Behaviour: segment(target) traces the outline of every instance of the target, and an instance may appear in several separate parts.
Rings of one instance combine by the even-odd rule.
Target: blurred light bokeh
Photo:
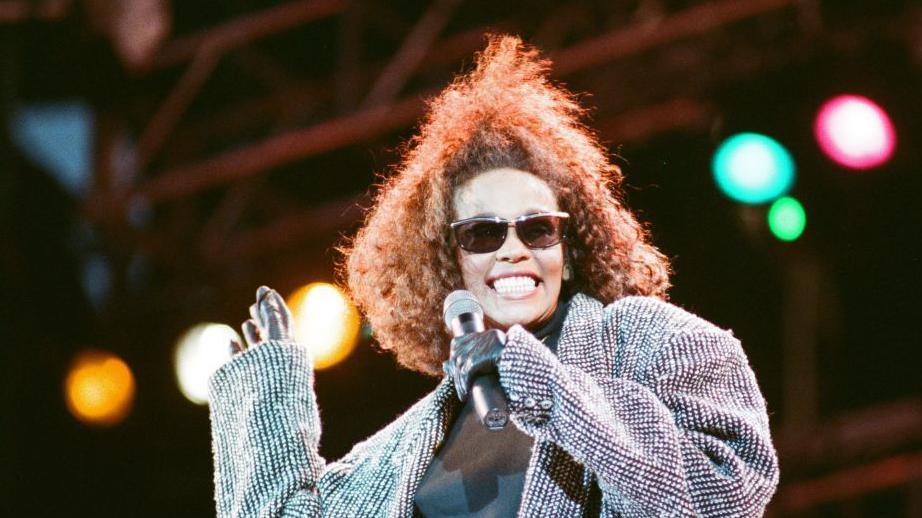
[[[795,167],[793,159],[787,149],[774,139],[764,135],[753,133],[741,133],[727,139],[718,147],[713,160],[713,174],[718,186],[723,193],[735,201],[750,204],[758,204],[770,201],[787,192],[794,182]]]
[[[794,241],[802,235],[806,225],[806,213],[801,203],[794,197],[787,196],[778,199],[771,205],[767,215],[768,226],[775,237],[783,241]]]
[[[838,164],[855,169],[867,169],[880,166],[890,159],[896,146],[896,133],[889,116],[880,106],[866,97],[855,95],[840,95],[824,103],[817,115],[814,128],[816,138],[823,152]]]
[[[361,321],[357,310],[338,287],[326,283],[311,283],[297,290],[287,299],[294,318],[295,335],[299,343],[307,347],[311,352],[316,369],[326,369],[344,360],[354,350],[361,328]]]
[[[112,353],[98,350],[87,350],[78,354],[74,359],[64,383],[67,407],[73,416],[82,422],[90,425],[109,426],[117,424],[124,420],[131,411],[135,392],[135,380],[130,368],[122,359]]]
[[[177,343],[175,354],[175,371],[180,390],[187,399],[197,404],[207,404],[208,381],[212,374],[230,358],[232,353],[231,340],[241,341],[239,335],[228,325],[216,323],[204,323],[196,326],[184,333]]]

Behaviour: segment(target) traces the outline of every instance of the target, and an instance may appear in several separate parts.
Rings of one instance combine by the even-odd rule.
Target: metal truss
[[[484,43],[487,32],[514,32],[543,48],[554,62],[553,73],[575,90],[593,92],[594,126],[608,143],[640,142],[667,131],[706,131],[720,115],[708,95],[715,87],[808,59],[843,35],[860,42],[863,34],[890,31],[901,37],[912,24],[903,19],[851,27],[825,27],[817,0],[711,0],[677,4],[664,0],[612,2],[535,2],[522,9],[507,9],[503,17],[476,16],[488,3],[438,0],[411,12],[396,12],[385,1],[297,0],[253,12],[169,42],[146,63],[134,70],[139,105],[149,106],[147,122],[110,121],[114,134],[100,139],[96,188],[86,201],[85,214],[126,250],[171,262],[177,248],[191,252],[181,263],[198,262],[211,268],[302,248],[306,242],[329,242],[360,219],[362,211],[342,208],[358,206],[368,194],[335,192],[313,207],[272,183],[296,168],[321,190],[332,173],[313,164],[347,150],[361,153],[370,148],[393,148],[422,115],[426,98],[438,92]],[[262,86],[263,94],[239,94],[217,107],[200,108],[217,88],[234,89],[228,70]],[[281,37],[326,37],[321,50],[308,48],[303,51],[304,67],[271,45]],[[129,214],[150,213],[145,225],[130,224]],[[169,90],[151,88],[166,78]],[[311,66],[321,52],[328,63]]]
[[[803,8],[796,0],[705,1],[673,11],[663,1],[615,3],[616,9],[591,3],[549,3],[546,10],[500,21],[470,19],[454,29],[452,15],[475,4],[441,0],[412,15],[415,21],[406,24],[406,15],[390,12],[384,3],[307,0],[272,7],[169,42],[140,72],[143,79],[185,68],[143,127],[127,160],[131,187],[121,190],[99,180],[85,213],[115,226],[132,205],[164,210],[189,198],[225,190],[225,205],[238,198],[234,186],[293,164],[304,164],[316,157],[363,143],[378,142],[412,126],[423,112],[425,98],[437,92],[466,59],[483,46],[485,33],[501,31],[518,32],[541,46],[555,62],[554,73],[560,78],[573,78],[576,85],[611,82],[606,74],[617,74],[628,67],[656,69],[667,77],[670,73],[657,56],[673,48],[724,37],[728,46],[734,40],[721,32],[728,27],[773,16],[798,19]],[[601,135],[610,142],[638,141],[671,129],[706,127],[715,110],[704,97],[662,87],[642,89],[655,95],[645,97],[597,98]],[[223,251],[216,236],[202,236],[201,241],[211,243],[206,262],[223,258],[239,260],[241,251],[270,253],[318,237],[316,226],[302,219],[305,209],[343,229],[356,219],[352,211],[324,213],[292,204],[292,211],[281,210],[263,231],[248,231],[228,239]],[[338,66],[321,78],[297,79],[266,51],[256,48],[259,42],[286,32],[311,31],[318,23],[338,20],[340,33]],[[190,108],[205,95],[217,69],[229,62],[273,85],[267,96],[241,99],[203,118],[191,117]],[[363,60],[375,33],[385,33],[394,40],[385,60]],[[219,210],[202,215],[202,230],[237,228],[226,214],[246,212]],[[276,227],[288,228],[287,237],[260,238]],[[157,236],[132,240],[136,243],[170,243]],[[207,223],[212,214],[223,214],[225,224]],[[351,198],[335,202],[347,206]]]
[[[482,46],[486,32],[513,31],[540,45],[553,58],[555,75],[591,92],[613,91],[609,96],[595,95],[597,126],[606,140],[615,143],[642,141],[662,132],[679,129],[702,130],[715,118],[716,110],[707,99],[707,88],[803,60],[822,47],[824,29],[816,0],[717,0],[700,2],[673,10],[666,1],[619,2],[617,10],[590,3],[552,4],[552,10],[505,20],[447,30],[460,7],[456,0],[439,0],[415,14],[412,24],[382,3],[306,0],[273,7],[179,39],[166,45],[144,70],[148,74],[182,65],[186,68],[141,132],[134,151],[132,188],[124,192],[98,192],[91,200],[116,199],[99,206],[121,208],[133,202],[156,207],[221,189],[243,181],[363,143],[378,142],[412,126],[422,114],[425,98],[438,92],[452,72]],[[322,78],[276,80],[282,74],[268,72],[275,58],[253,48],[258,41],[286,32],[311,30],[316,23],[337,19],[340,33],[338,66]],[[207,81],[222,61],[237,61],[247,51],[264,65],[247,67],[276,87],[265,97],[242,99],[203,119],[186,118],[188,108],[207,91]],[[272,253],[287,246],[284,238],[257,240],[275,225],[286,227],[291,246],[319,236],[312,224],[270,223],[265,232],[246,232],[248,242],[229,244],[227,253],[211,256],[241,259],[234,250]],[[373,32],[385,32],[394,40],[387,60],[361,60]],[[355,217],[320,213],[344,229]],[[283,222],[302,217],[296,203],[292,212],[281,211],[276,217]],[[611,19],[588,23],[602,11]],[[478,7],[471,2],[461,5],[460,10]],[[631,88],[617,89],[631,77]]]

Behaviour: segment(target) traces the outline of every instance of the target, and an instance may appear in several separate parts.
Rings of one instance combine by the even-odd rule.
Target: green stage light
[[[713,174],[718,187],[730,198],[742,203],[751,204],[759,204],[768,202],[786,193],[794,182],[795,166],[790,153],[780,144],[772,138],[757,133],[740,133],[726,140],[721,144],[714,156],[712,163]]]
[[[806,223],[806,216],[802,204],[792,197],[782,197],[775,201],[771,206],[767,216],[769,227],[771,231],[779,240],[786,241],[794,241],[803,233]]]

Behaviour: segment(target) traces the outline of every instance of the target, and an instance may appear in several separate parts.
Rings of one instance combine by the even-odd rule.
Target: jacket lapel
[[[518,515],[522,517],[543,516],[582,516],[591,503],[595,481],[594,475],[577,462],[564,450],[550,441],[536,440],[526,476],[522,502]],[[571,301],[558,344],[558,358],[564,365],[572,365],[584,370],[588,367],[596,371],[591,374],[600,374],[605,364],[599,361],[599,354],[605,355],[601,331],[602,303],[582,294],[576,294]]]
[[[397,501],[390,514],[394,517],[409,518],[413,516],[414,508],[414,498],[419,484],[432,460],[436,450],[443,440],[458,406],[454,400],[456,393],[449,377],[445,377],[431,394],[429,403],[425,405],[420,415],[418,424],[403,445],[397,457],[401,459],[397,484]]]

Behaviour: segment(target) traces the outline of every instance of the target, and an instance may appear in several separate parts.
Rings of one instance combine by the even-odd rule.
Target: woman
[[[621,177],[591,133],[577,121],[582,112],[569,94],[546,81],[546,63],[512,36],[492,38],[473,72],[455,81],[433,103],[418,136],[413,139],[396,174],[386,182],[367,221],[345,253],[345,272],[351,293],[371,323],[381,347],[393,351],[401,364],[434,376],[446,375],[439,387],[339,461],[328,463],[317,454],[320,428],[310,357],[291,341],[288,312],[279,294],[262,287],[243,330],[249,346],[212,377],[211,396],[217,506],[220,515],[301,516],[510,516],[678,516],[695,515],[748,516],[760,514],[776,488],[778,473],[764,402],[740,344],[731,334],[664,301],[669,271],[666,258],[647,242],[647,234],[616,196]],[[505,393],[514,425],[496,435],[477,424],[467,393],[474,375],[495,372]],[[452,341],[439,318],[444,297],[458,287],[471,291],[483,305],[488,331]]]

